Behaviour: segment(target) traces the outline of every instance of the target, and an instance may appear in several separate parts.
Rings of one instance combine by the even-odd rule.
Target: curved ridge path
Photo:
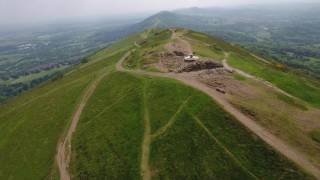
[[[193,77],[187,73],[175,74],[177,73],[165,73],[149,72],[141,70],[131,70],[125,69],[122,65],[125,59],[126,58],[122,58],[116,65],[116,70],[123,72],[156,77],[169,78],[177,80],[185,84],[201,91],[207,94],[225,110],[235,117],[238,121],[272,147],[277,151],[289,159],[294,162],[300,167],[311,174],[318,179],[320,179],[320,170],[302,153],[298,151],[294,148],[281,139],[274,135],[265,128],[250,118],[234,107],[216,91],[213,89],[200,82]],[[127,52],[126,57],[130,55],[135,49],[131,51]]]

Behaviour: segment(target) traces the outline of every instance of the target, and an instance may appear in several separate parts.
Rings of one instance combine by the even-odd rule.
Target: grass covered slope
[[[54,158],[56,153],[56,149],[59,138],[63,135],[69,124],[73,113],[83,93],[91,82],[94,80],[101,71],[110,72],[114,69],[114,63],[123,56],[125,50],[132,45],[130,38],[121,42],[121,48],[117,48],[118,52],[111,56],[109,49],[100,51],[100,52],[90,57],[90,63],[76,67],[73,71],[64,76],[64,77],[53,82],[49,82],[39,87],[16,98],[1,106],[0,113],[0,179],[44,179],[49,178],[54,171],[55,165]],[[131,37],[132,40],[137,37]]]
[[[142,34],[146,37],[144,37],[139,41],[135,42],[136,46],[138,46],[142,48],[137,48],[128,58],[125,63],[125,67],[129,69],[147,69],[145,65],[154,63],[158,61],[160,57],[155,57],[152,53],[158,52],[162,51],[164,45],[169,42],[172,35],[172,32],[168,30],[150,30],[145,32],[146,35]],[[149,68],[148,70],[153,70]]]
[[[286,71],[282,71],[278,69],[274,66],[265,64],[257,60],[250,56],[247,57],[242,55],[236,54],[232,54],[229,59],[229,64],[237,68],[270,82],[280,88],[284,90],[292,95],[301,99],[317,107],[320,107],[320,88],[319,84],[309,80],[301,75],[300,76],[292,72]]]
[[[161,79],[153,79],[148,86],[148,98],[150,113],[151,124],[162,124],[162,126],[155,127],[152,134],[156,134],[151,145],[151,166],[156,175],[156,179],[221,179],[226,178],[235,179],[276,178],[281,176],[291,179],[307,178],[289,162],[272,150],[259,139],[250,133],[232,117],[221,108],[206,95],[193,89],[180,84],[175,81]],[[164,112],[171,110],[175,112],[167,113],[168,117],[158,118],[161,113],[160,109]],[[162,134],[158,134],[159,130],[166,126],[170,124]]]
[[[0,123],[0,137],[1,135],[0,144],[0,179],[42,179],[48,176],[52,167],[54,166],[54,157],[56,150],[56,145],[61,134],[65,128],[73,112],[74,108],[82,92],[90,80],[90,78],[85,78],[75,82],[65,82],[61,83],[61,88],[49,89],[51,88],[42,88],[26,95],[22,98],[30,99],[28,102],[18,99],[11,105],[18,108],[13,107],[1,112]],[[54,86],[49,87],[54,88]]]
[[[145,58],[145,53],[152,51],[162,51],[161,47],[169,41],[171,36],[171,31],[167,30],[150,31],[149,38],[145,39],[140,35],[133,36],[107,49],[103,50],[88,58],[88,63],[79,66],[62,78],[46,84],[15,99],[0,107],[0,179],[49,179],[57,175],[54,160],[59,139],[64,135],[69,126],[72,115],[89,85],[103,72],[108,74],[97,87],[81,115],[77,129],[72,139],[72,160],[70,168],[70,173],[74,179],[141,179],[149,175],[154,179],[274,179],[278,178],[287,179],[313,179],[295,165],[276,152],[245,128],[206,95],[202,93],[173,80],[149,77],[119,72],[115,72],[115,64],[127,51],[132,50],[136,41],[140,43],[135,47],[142,46],[141,50],[138,54],[127,59],[126,67],[133,69],[144,69],[144,63],[151,59]],[[225,43],[220,46],[226,48],[232,47]],[[222,53],[217,51],[212,56],[218,56]]]
[[[141,148],[141,141],[143,137],[143,108],[141,100],[143,84],[141,80],[127,75],[116,73],[106,77],[98,87],[87,106],[79,123],[77,131],[74,136],[73,147],[73,155],[72,168],[75,179],[140,179],[139,165]]]
[[[206,95],[191,88],[185,86],[176,81],[166,79],[150,78],[122,73],[113,73],[100,84],[85,110],[73,140],[73,153],[72,168],[75,179],[141,179],[141,159],[143,150],[142,146],[145,127],[145,111],[149,115],[151,130],[151,144],[147,147],[151,152],[148,163],[152,179],[219,179],[223,178],[236,179],[251,179],[262,178],[271,179],[279,177],[286,179],[306,179],[310,178],[291,163],[270,148],[259,139],[250,133],[232,117],[225,112]]]

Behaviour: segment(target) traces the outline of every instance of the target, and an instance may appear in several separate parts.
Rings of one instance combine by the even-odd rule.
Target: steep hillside
[[[60,79],[58,79],[53,82],[49,82],[38,88],[22,95],[1,106],[0,111],[0,136],[1,134],[0,143],[0,179],[42,179],[49,177],[55,166],[54,158],[58,141],[66,131],[73,113],[83,94],[100,73],[111,72],[114,64],[123,54],[122,50],[126,50],[127,44],[131,46],[133,42],[129,38],[128,42],[121,43],[113,48],[102,51],[91,57],[89,63],[75,69]]]
[[[265,62],[245,51],[218,39],[199,33],[183,29],[160,30],[152,29],[130,37],[89,57],[88,62],[80,65],[62,77],[22,95],[2,106],[0,110],[0,154],[6,156],[0,156],[0,179],[167,179],[312,179],[320,177],[319,143],[313,137],[320,127],[319,117],[320,113],[318,101],[320,90],[319,82],[299,76],[289,70],[284,71],[275,64]],[[200,59],[189,62],[184,61],[184,56],[194,52]],[[264,72],[276,74],[271,79]]]

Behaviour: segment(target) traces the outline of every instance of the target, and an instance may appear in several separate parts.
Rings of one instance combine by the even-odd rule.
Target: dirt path
[[[228,60],[229,54],[227,53],[225,53],[225,58],[223,60],[223,64],[224,68],[231,72],[235,72],[247,78],[252,79],[256,81],[260,82],[269,87],[282,94],[292,98],[295,99],[299,99],[286,92],[276,86],[275,86],[271,83],[267,81],[252,75],[247,73],[243,71],[232,67],[227,63],[227,58]]]
[[[222,144],[211,132],[202,122],[199,118],[193,115],[193,118],[198,125],[208,134],[208,136],[216,142],[218,146],[220,146],[229,157],[238,165],[251,176],[255,179],[260,179],[257,177],[250,171],[244,166],[242,164],[238,159],[233,153],[229,151],[229,149]]]
[[[71,125],[70,126],[67,133],[66,137],[58,144],[58,148],[56,158],[57,163],[60,175],[60,179],[63,180],[68,180],[72,179],[68,171],[70,161],[71,157],[71,139],[72,135],[75,131],[81,115],[84,108],[86,104],[94,92],[97,86],[100,82],[108,73],[103,73],[97,77],[94,81],[87,89],[84,93],[80,102],[77,108],[72,117]]]
[[[71,158],[71,140],[72,136],[75,131],[81,115],[86,105],[86,104],[94,92],[96,88],[103,78],[108,75],[109,71],[106,71],[106,69],[101,70],[103,71],[98,76],[90,85],[83,94],[83,95],[77,108],[72,117],[71,125],[70,126],[65,137],[58,143],[56,159],[61,180],[70,180],[71,176],[68,170]],[[128,56],[124,55],[120,61],[122,61]]]
[[[172,34],[171,38],[172,42],[168,43],[166,47],[167,49],[172,51],[173,48],[173,50],[177,50],[183,52],[184,52],[184,54],[188,55],[193,54],[192,47],[189,42],[188,42],[180,37],[180,35],[178,35],[178,34],[173,31],[175,30],[171,30]],[[172,46],[174,47],[171,47]]]
[[[190,99],[192,97],[188,97],[180,106],[178,109],[174,114],[169,120],[167,124],[166,124],[153,134],[152,135],[152,139],[154,139],[160,136],[166,132],[174,123],[176,120],[176,118],[180,113],[186,105]]]
[[[320,170],[312,164],[308,158],[305,155],[274,135],[265,128],[250,118],[234,107],[219,93],[215,90],[198,81],[195,77],[187,73],[176,74],[174,73],[164,73],[148,72],[140,70],[129,70],[122,67],[123,59],[117,63],[116,68],[119,71],[142,75],[169,78],[177,80],[185,84],[201,91],[207,94],[225,110],[235,117],[240,122],[247,128],[276,150],[295,163],[301,167],[306,171],[312,174],[320,180]],[[130,55],[129,51],[126,55]]]
[[[249,54],[254,57],[255,57],[255,58],[260,60],[261,61],[262,61],[267,64],[271,64],[271,62],[263,58],[252,53]]]
[[[134,45],[139,48],[142,47],[136,42],[134,42]]]
[[[149,112],[147,104],[146,91],[144,87],[143,97],[144,113],[144,135],[143,139],[142,148],[141,167],[141,177],[143,177],[143,180],[150,180],[151,178],[151,173],[149,165],[150,152],[151,138],[151,128]]]

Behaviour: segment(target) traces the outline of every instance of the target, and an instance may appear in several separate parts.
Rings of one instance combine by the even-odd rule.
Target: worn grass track
[[[151,178],[151,173],[149,165],[150,154],[151,138],[151,130],[150,117],[148,108],[146,91],[146,87],[144,87],[143,90],[143,99],[144,115],[143,120],[144,118],[144,135],[142,143],[142,148],[141,167],[141,175],[143,180],[150,180]]]
[[[183,109],[187,104],[191,97],[188,97],[180,106],[170,119],[168,120],[167,124],[166,124],[150,136],[152,136],[152,139],[154,139],[164,134],[174,123],[177,117],[181,112]]]
[[[90,85],[86,90],[83,95],[79,104],[76,110],[73,115],[72,119],[71,124],[65,136],[58,146],[57,151],[56,159],[60,175],[60,179],[63,180],[70,180],[71,176],[68,170],[71,158],[71,140],[72,136],[76,129],[81,116],[82,112],[86,105],[86,104],[103,78],[109,74],[111,72],[104,69],[98,76]]]

